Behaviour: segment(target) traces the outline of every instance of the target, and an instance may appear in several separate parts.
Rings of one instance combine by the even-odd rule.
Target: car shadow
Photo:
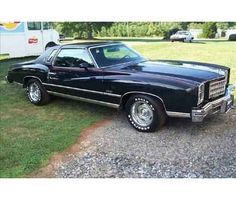
[[[232,109],[231,113],[206,117],[203,122],[199,123],[195,123],[190,120],[192,119],[184,118],[168,118],[164,126],[159,130],[158,130],[152,134],[172,132],[176,134],[180,134],[199,135],[203,133],[214,134],[214,130],[221,132],[225,131],[225,124],[234,124],[233,117],[236,109]],[[57,97],[53,97],[53,101],[50,103],[55,105],[53,106],[58,106],[69,110],[70,109],[76,110],[76,108],[82,108],[88,112],[95,113],[95,112],[100,114],[107,118],[111,119],[121,127],[128,128],[135,131],[129,124],[126,117],[125,111],[121,110],[117,111],[116,109],[105,107],[89,103],[68,99]],[[233,128],[230,125],[229,128]]]

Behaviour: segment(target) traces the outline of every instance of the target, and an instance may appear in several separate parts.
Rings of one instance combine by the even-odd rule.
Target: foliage
[[[215,38],[215,36],[217,32],[217,26],[215,22],[207,22],[203,24],[202,35],[200,35],[204,38]]]
[[[217,27],[218,28],[223,30],[227,30],[230,26],[229,22],[218,22],[216,23]]]
[[[175,33],[179,30],[181,29],[180,23],[176,22],[161,22],[158,27],[159,27],[159,28],[161,31],[161,35],[162,35],[164,39],[169,39],[171,35]]]
[[[109,22],[57,22],[59,23],[55,23],[56,30],[64,34],[68,37],[81,38],[91,39],[93,38],[93,34],[95,34],[99,31],[100,31],[102,27],[110,26],[113,23]]]
[[[58,22],[53,24],[60,33],[64,33],[67,37],[82,38],[86,38],[90,39],[93,37],[156,37],[154,36],[162,37],[167,40],[170,36],[172,34],[179,30],[198,29],[205,29],[203,36],[207,38],[215,37],[216,28],[219,28],[225,30],[236,25],[236,23],[232,22],[216,22],[218,23],[210,22],[150,22],[113,22],[115,23],[109,22]]]
[[[203,28],[203,24],[205,23],[199,22],[192,22],[188,25],[188,29],[202,29]]]
[[[180,27],[185,25],[185,27],[187,26],[183,23],[181,24],[177,22],[163,22],[159,23],[153,22],[118,22],[120,23],[115,23],[110,27],[102,27],[100,32],[96,36],[103,37],[145,37],[160,36],[165,38],[169,38],[170,35],[182,28]]]

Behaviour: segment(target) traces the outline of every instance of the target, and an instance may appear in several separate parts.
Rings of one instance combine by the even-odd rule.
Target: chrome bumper
[[[234,97],[233,92],[235,88],[233,85],[229,85],[226,92],[225,96],[221,98],[214,101],[208,103],[203,106],[204,107],[198,108],[193,108],[191,113],[191,117],[193,122],[202,122],[205,117],[212,114],[221,113],[226,113],[233,107]]]

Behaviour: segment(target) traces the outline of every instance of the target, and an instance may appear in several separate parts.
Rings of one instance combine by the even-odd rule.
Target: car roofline
[[[103,42],[89,42],[75,43],[65,44],[61,45],[61,48],[89,48],[101,46],[111,45],[114,44],[114,45],[118,44],[122,44],[122,42],[114,41],[105,41]]]

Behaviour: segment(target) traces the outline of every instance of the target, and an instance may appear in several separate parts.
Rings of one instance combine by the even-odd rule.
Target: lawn
[[[110,116],[114,111],[110,109],[99,106],[68,100],[61,99],[57,98],[47,105],[42,107],[34,106],[27,101],[25,95],[24,90],[19,86],[15,84],[7,84],[4,80],[9,65],[21,61],[29,60],[29,58],[22,59],[4,60],[0,61],[0,177],[21,177],[28,174],[37,169],[41,166],[47,164],[49,158],[56,152],[62,151],[75,142],[81,132],[81,130],[102,119]],[[132,46],[146,57],[152,59],[170,59],[191,60],[200,61],[225,65],[231,67],[231,82],[236,84],[236,42],[218,41],[199,41],[194,43],[168,42],[157,39],[139,39],[125,39],[125,42]]]
[[[16,62],[28,60],[29,59],[21,59],[0,61],[0,177],[21,177],[30,173],[41,166],[47,164],[49,158],[56,152],[62,151],[75,142],[83,129],[98,121],[108,117],[112,112],[113,110],[98,106],[84,103],[56,98],[49,104],[45,106],[34,106],[26,100],[25,93],[21,86],[14,84],[8,84],[4,81],[4,77],[10,64],[16,63]]]

